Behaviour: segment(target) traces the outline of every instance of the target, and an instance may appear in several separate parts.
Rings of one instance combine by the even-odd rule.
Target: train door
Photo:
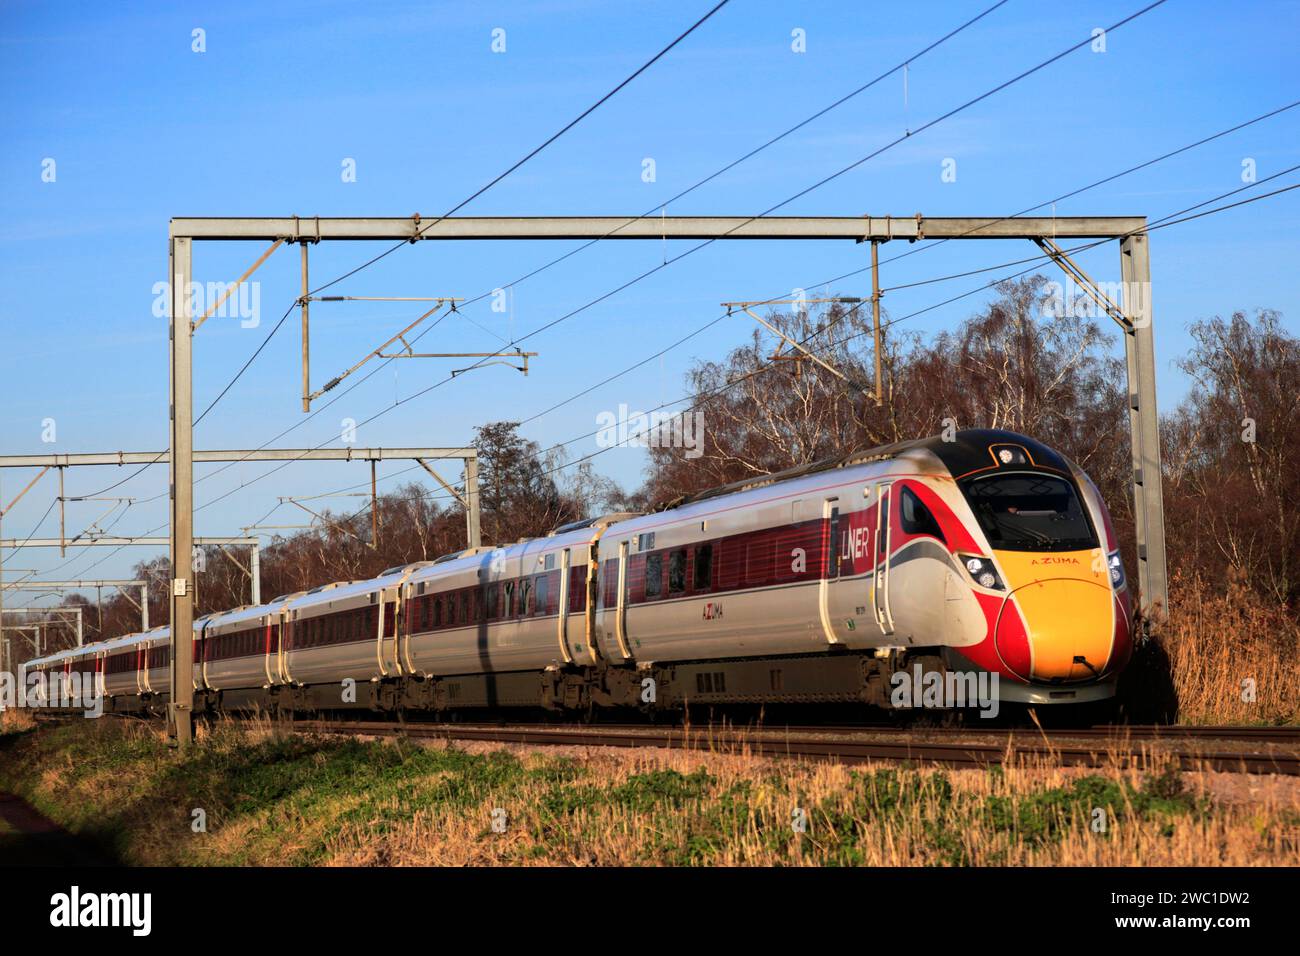
[[[840,574],[841,538],[841,520],[838,496],[823,500],[823,520],[827,529],[823,552],[823,571],[820,577],[819,588],[819,615],[825,637],[829,644],[841,643],[837,636],[832,622],[831,601],[831,588],[836,582]]]
[[[571,557],[570,549],[566,548],[561,551],[559,565],[559,583],[557,599],[558,639],[562,662],[572,664],[573,658],[569,644],[568,634],[569,612],[569,597]]]
[[[289,654],[292,649],[296,626],[293,616],[297,613],[284,610],[276,613],[279,626],[279,645],[277,653],[278,663],[278,675],[281,682],[285,684],[292,684],[292,677],[289,665]]]
[[[209,652],[208,648],[209,638],[206,632],[211,622],[207,620],[195,623],[196,636],[194,644],[193,667],[192,672],[196,688],[208,688],[208,664]]]
[[[406,673],[411,674],[415,673],[415,668],[412,657],[411,646],[411,637],[416,625],[413,621],[416,606],[417,590],[422,601],[422,591],[424,584],[407,583],[402,585],[404,589],[403,617],[400,640],[401,648],[401,657]]]
[[[263,616],[264,662],[264,671],[267,681],[267,686],[275,684],[278,664],[277,655],[276,614]]]
[[[191,651],[192,665],[192,681],[195,691],[207,688],[206,657],[206,631],[211,622],[210,620],[205,620],[196,625]]]
[[[400,587],[390,587],[381,590],[379,597],[378,632],[378,661],[381,676],[398,676],[402,672],[399,660],[398,619],[398,611]]]
[[[874,572],[872,586],[874,616],[882,634],[888,635],[894,632],[894,622],[890,607],[889,592],[892,543],[890,530],[891,524],[890,518],[893,500],[892,482],[878,482],[876,486],[876,503],[874,527]]]
[[[627,576],[629,552],[629,540],[623,540],[619,546],[619,557],[617,583],[617,602],[615,614],[615,634],[619,650],[625,660],[632,658],[629,648],[626,629],[627,591]]]
[[[150,692],[149,669],[149,641],[142,641],[137,650],[137,685],[139,693],[143,694]]]

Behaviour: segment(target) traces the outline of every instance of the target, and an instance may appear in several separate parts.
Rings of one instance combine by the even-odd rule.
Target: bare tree
[[[723,363],[700,362],[688,376],[706,427],[704,456],[692,461],[676,449],[652,449],[645,498],[658,500],[880,444],[938,433],[949,419],[959,426],[1004,428],[1028,433],[1064,451],[1089,470],[1105,492],[1127,502],[1127,451],[1117,437],[1124,427],[1123,364],[1109,353],[1099,324],[1050,310],[1045,277],[1035,276],[998,286],[998,298],[952,333],[942,333],[927,345],[916,335],[888,335],[882,353],[884,404],[878,408],[869,394],[874,376],[869,324],[859,309],[836,304],[815,320],[806,314],[774,315],[770,320],[788,337],[805,343],[843,375],[843,379],[808,361],[771,361],[772,340],[756,332],[751,342],[731,353]]]
[[[1277,312],[1261,309],[1253,322],[1241,312],[1192,324],[1193,349],[1178,365],[1194,380],[1191,392],[1176,412],[1167,419],[1163,433],[1172,546],[1211,580],[1222,580],[1225,565],[1244,577],[1249,585],[1274,600],[1294,604],[1300,593],[1296,567],[1300,549],[1300,460],[1295,439],[1300,408],[1300,340],[1284,331]]]

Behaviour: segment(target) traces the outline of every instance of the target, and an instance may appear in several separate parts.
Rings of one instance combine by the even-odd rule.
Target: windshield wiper
[[[1004,529],[1020,537],[1027,535],[1041,543],[1051,543],[1052,537],[1028,527],[1020,525],[990,512],[990,515],[997,524]]]

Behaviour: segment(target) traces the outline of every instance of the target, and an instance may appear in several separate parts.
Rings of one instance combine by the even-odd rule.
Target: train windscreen
[[[1097,547],[1096,535],[1071,483],[1059,477],[1033,473],[986,475],[963,482],[962,489],[982,529],[994,550],[1037,551],[1064,551],[1083,550]]]

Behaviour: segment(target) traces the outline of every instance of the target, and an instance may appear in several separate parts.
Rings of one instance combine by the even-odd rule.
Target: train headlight
[[[1108,554],[1108,565],[1110,577],[1113,587],[1117,589],[1123,586],[1125,582],[1125,574],[1119,550]]]
[[[961,555],[962,559],[968,572],[975,583],[984,588],[995,590],[1003,590],[1004,586],[991,560],[979,556]]]

